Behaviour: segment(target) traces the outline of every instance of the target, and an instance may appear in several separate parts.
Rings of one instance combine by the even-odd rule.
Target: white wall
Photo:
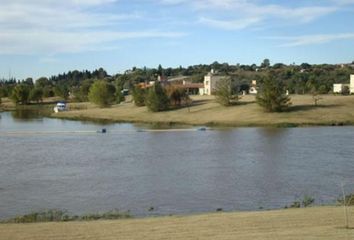
[[[343,89],[343,84],[333,84],[333,93],[342,93]]]
[[[206,75],[204,78],[204,94],[207,95],[211,95],[211,77],[210,75]]]
[[[354,75],[350,75],[350,93],[353,94],[354,94]]]

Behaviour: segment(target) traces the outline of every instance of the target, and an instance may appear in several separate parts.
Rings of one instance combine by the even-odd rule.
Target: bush
[[[348,194],[350,195],[346,195],[345,198],[345,205],[348,206],[354,206],[354,194]],[[344,205],[344,203],[343,198],[340,198],[337,200],[339,204]]]
[[[187,105],[190,101],[190,99],[188,95],[185,90],[185,89],[172,86],[170,86],[166,88],[166,92],[169,99],[170,105],[171,107],[175,108],[180,107],[184,105]]]
[[[12,91],[11,98],[14,103],[19,104],[27,104],[29,100],[30,88],[27,84],[25,84],[21,83],[21,84],[16,85]]]
[[[239,99],[239,97],[236,92],[232,85],[231,79],[224,78],[224,79],[219,80],[219,82],[217,82],[215,95],[216,93],[216,98],[217,102],[224,106],[229,106],[233,105],[237,103]]]
[[[37,87],[35,88],[34,88],[30,91],[29,98],[32,101],[38,102],[37,103],[41,101],[42,103],[43,99],[43,92],[42,88]]]
[[[79,216],[75,215],[70,215],[66,210],[50,209],[52,210],[47,210],[39,212],[35,212],[3,221],[1,223],[25,223],[48,222],[53,222],[76,221],[85,221],[100,220],[104,220],[123,219],[132,217],[129,212],[121,212],[118,210],[114,210],[104,213],[91,214],[87,214]]]
[[[169,107],[169,100],[165,90],[162,87],[160,83],[156,82],[149,90],[146,99],[146,105],[150,111],[154,112],[163,111],[167,110]]]
[[[135,105],[139,107],[144,106],[145,106],[146,91],[143,89],[137,86],[133,88],[132,94]]]
[[[67,86],[65,85],[57,85],[56,87],[55,85],[54,91],[55,95],[60,97],[64,99],[65,100],[67,100],[69,97],[69,90]]]
[[[121,102],[125,101],[125,97],[123,93],[122,94],[122,90],[119,86],[118,88],[117,86],[115,95],[116,101],[116,103],[120,104]]]
[[[264,82],[262,88],[257,95],[256,100],[259,105],[265,109],[265,111],[270,112],[282,112],[287,110],[291,104],[290,102],[290,98],[284,93],[285,91],[284,87],[282,83],[282,82],[274,80],[274,79],[267,78]]]
[[[105,107],[110,106],[114,101],[115,103],[115,98],[114,96],[115,90],[114,86],[109,84],[103,80],[99,80],[94,82],[90,88],[88,96],[89,101],[98,105],[101,107]]]
[[[302,206],[304,207],[308,207],[314,204],[315,200],[313,197],[306,195],[305,195],[302,201]]]

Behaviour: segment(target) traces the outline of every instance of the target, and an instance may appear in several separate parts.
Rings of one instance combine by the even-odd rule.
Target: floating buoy
[[[97,131],[97,133],[106,133],[108,131],[104,128],[102,129]]]

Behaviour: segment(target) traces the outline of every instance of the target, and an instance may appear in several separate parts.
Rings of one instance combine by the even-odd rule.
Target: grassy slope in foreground
[[[311,95],[291,95],[292,105],[291,111],[282,113],[266,113],[256,104],[254,96],[244,96],[239,105],[230,107],[224,107],[215,102],[214,97],[204,96],[193,96],[194,103],[190,110],[184,108],[172,111],[153,113],[149,112],[146,107],[137,107],[132,103],[124,103],[120,105],[115,105],[110,108],[100,109],[89,103],[70,104],[73,109],[81,108],[81,110],[74,110],[57,114],[53,114],[53,117],[58,117],[76,119],[106,120],[128,122],[167,123],[173,123],[199,125],[209,125],[248,126],[285,125],[289,124],[300,125],[329,125],[333,123],[337,123],[354,124],[354,96],[343,96],[323,95],[321,101],[319,101],[319,106],[315,107]]]
[[[24,224],[0,224],[0,240],[5,239],[18,240],[22,239],[31,240],[64,239],[70,240],[77,239],[95,239],[99,240],[118,239],[156,240],[161,239],[173,239],[177,240],[196,239],[225,240],[228,239],[286,239],[319,239],[323,240],[344,239],[354,239],[354,229],[348,229],[344,228],[344,218],[343,209],[339,207],[314,207],[316,208],[293,209],[258,212],[220,213],[178,217],[165,217],[141,219],[105,221],[85,222],[46,223]],[[352,214],[354,209],[349,209]],[[353,220],[353,213],[350,218]]]

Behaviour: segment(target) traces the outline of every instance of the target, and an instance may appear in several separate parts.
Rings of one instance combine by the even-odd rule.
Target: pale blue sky
[[[166,67],[186,66],[203,63],[208,64],[214,61],[246,64],[259,63],[266,57],[273,63],[342,63],[354,61],[354,0],[297,0],[291,1],[269,0],[60,0],[0,0],[0,77],[8,77],[10,71],[15,78],[49,76],[71,70],[92,70],[103,66],[110,74],[121,72],[134,66],[141,67],[157,67],[159,63]]]

